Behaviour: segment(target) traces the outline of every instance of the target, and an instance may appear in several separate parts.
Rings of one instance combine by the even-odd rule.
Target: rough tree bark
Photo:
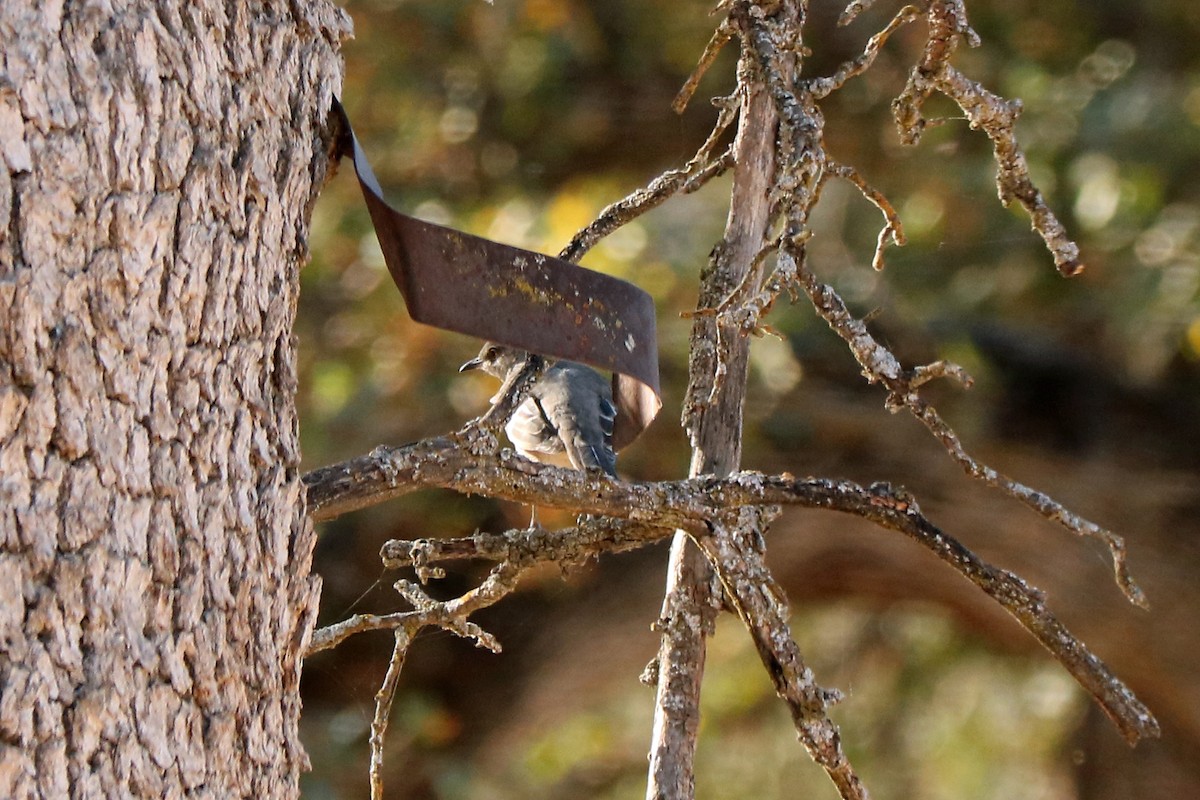
[[[300,660],[316,607],[319,584],[308,572],[314,538],[299,477],[292,324],[312,202],[325,176],[325,111],[340,82],[339,42],[350,32],[346,17],[328,2],[119,2],[96,4],[17,1],[0,4],[0,529],[0,797],[293,797],[306,757],[297,736]]]

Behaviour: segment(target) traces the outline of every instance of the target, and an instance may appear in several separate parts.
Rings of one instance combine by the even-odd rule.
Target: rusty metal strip
[[[351,153],[358,180],[389,270],[414,321],[558,358],[581,362],[613,373],[613,394],[619,412],[613,443],[619,448],[629,443],[649,425],[661,407],[654,304],[649,294],[632,284],[553,257],[499,243],[409,217],[395,210],[387,202],[340,103],[333,100],[332,113],[342,127],[338,135],[338,155]]]

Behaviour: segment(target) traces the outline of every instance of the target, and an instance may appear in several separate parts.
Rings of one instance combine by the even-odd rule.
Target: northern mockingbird
[[[533,386],[528,396],[518,407],[504,430],[519,453],[537,461],[584,470],[600,470],[615,478],[616,457],[612,442],[616,411],[609,382],[590,367],[570,361],[558,361],[548,368]],[[526,351],[487,342],[476,357],[463,364],[459,372],[480,369],[502,380],[528,356]]]

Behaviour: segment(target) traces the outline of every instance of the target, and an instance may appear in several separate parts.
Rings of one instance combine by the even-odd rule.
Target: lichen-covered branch
[[[694,792],[694,757],[699,724],[700,688],[704,668],[707,636],[711,634],[722,601],[711,561],[706,561],[682,530],[674,539],[669,560],[667,585],[658,628],[662,636],[657,662],[657,685],[646,798],[690,798]],[[743,55],[738,66],[738,87],[721,108],[721,117],[740,120],[733,148],[735,162],[729,215],[722,241],[713,250],[708,266],[701,273],[698,304],[702,309],[724,298],[734,286],[762,280],[757,256],[769,234],[770,214],[769,191],[774,173],[775,115],[770,99],[753,81],[750,61]],[[693,449],[689,475],[725,475],[739,469],[742,446],[742,409],[745,396],[749,349],[744,337],[727,335],[722,319],[694,317],[689,350],[689,376],[684,424]],[[721,27],[729,35],[743,36],[747,27],[754,24],[747,15],[735,12]],[[781,7],[777,12],[785,17],[791,12]]]
[[[355,632],[406,625],[438,625],[477,638],[477,632],[446,624],[455,615],[466,615],[498,599],[537,558],[529,552],[546,552],[545,560],[578,558],[626,549],[670,535],[677,528],[701,538],[709,534],[712,520],[722,521],[732,508],[794,505],[851,514],[914,539],[985,591],[1035,636],[1097,701],[1130,742],[1158,734],[1154,717],[1115,676],[1057,621],[1045,605],[1042,594],[1009,573],[986,564],[924,516],[911,496],[884,484],[864,488],[847,481],[741,473],[722,479],[709,476],[671,482],[629,483],[532,462],[504,449],[498,454],[482,449],[469,432],[388,448],[378,448],[372,454],[306,474],[312,512],[324,519],[423,488],[447,488],[524,503],[569,508],[586,513],[632,521],[632,529],[618,533],[616,520],[594,520],[552,535],[521,531],[505,535],[506,544],[486,537],[451,541],[449,552],[483,558],[513,558],[514,572],[493,573],[479,590],[449,603],[420,608],[410,615],[362,616],[339,629],[318,631],[313,638],[313,653]],[[402,560],[415,548],[426,556],[425,565],[444,559],[437,546],[392,542],[383,549],[386,558]]]
[[[892,34],[905,24],[921,18],[921,11],[915,5],[905,5],[886,27],[870,39],[864,49],[863,53],[854,59],[843,64],[829,77],[810,79],[805,83],[815,99],[823,99],[844,86],[847,81],[864,73],[872,66],[883,47]],[[839,18],[839,25],[848,25],[856,14]]]
[[[927,123],[921,112],[924,102],[936,91],[950,98],[962,109],[972,128],[983,130],[992,142],[997,166],[997,183],[1000,199],[1006,205],[1019,201],[1030,215],[1033,229],[1042,237],[1060,273],[1065,276],[1076,275],[1084,269],[1078,246],[1069,236],[1032,181],[1024,154],[1016,140],[1014,128],[1022,107],[1019,100],[1007,100],[987,90],[980,84],[968,78],[950,64],[950,58],[963,36],[973,45],[978,44],[978,37],[967,24],[965,8],[961,1],[933,0],[926,8],[929,32],[922,60],[911,72],[906,87],[893,103],[893,113],[903,141],[913,145],[919,140]]]
[[[850,2],[839,17],[838,26],[844,26],[850,24],[857,16],[868,9],[874,4],[875,0],[852,0]]]
[[[520,578],[532,565],[506,561],[497,566],[480,586],[451,601],[439,602],[428,597],[416,584],[402,580],[395,584],[396,590],[414,607],[415,611],[382,616],[359,615],[315,632],[305,657],[335,646],[353,634],[372,630],[391,629],[394,636],[393,650],[385,676],[375,696],[375,709],[370,730],[370,761],[369,774],[372,800],[384,800],[383,770],[385,741],[391,710],[408,650],[416,636],[424,627],[438,627],[474,641],[481,647],[500,653],[500,644],[493,636],[468,619],[471,614],[502,599],[514,590]]]
[[[1018,500],[1050,520],[1059,524],[1078,535],[1099,540],[1109,549],[1113,561],[1116,583],[1131,602],[1141,607],[1148,607],[1148,601],[1128,570],[1126,549],[1122,537],[1074,513],[1047,495],[1010,478],[976,459],[967,452],[956,433],[942,418],[935,408],[920,396],[918,387],[935,377],[949,376],[969,385],[969,379],[959,367],[942,363],[906,370],[892,353],[870,334],[863,322],[853,317],[833,288],[821,282],[805,268],[801,273],[801,285],[818,313],[848,345],[869,381],[881,383],[888,391],[888,407],[894,410],[906,409],[925,425],[969,476]]]
[[[1005,206],[1016,200],[1030,213],[1032,227],[1042,238],[1053,257],[1058,271],[1065,276],[1074,276],[1084,269],[1078,245],[1071,239],[1032,181],[1024,154],[1016,142],[1014,128],[1022,108],[1019,100],[1008,101],[990,92],[947,64],[934,79],[934,86],[957,103],[966,114],[972,128],[982,129],[993,143],[994,156],[998,166],[997,183],[999,197]]]
[[[391,540],[385,542],[380,553],[383,564],[388,570],[412,566],[419,572],[433,564],[459,560],[512,561],[532,566],[544,563],[554,563],[563,567],[578,566],[603,553],[614,553],[637,548],[660,540],[672,534],[675,529],[611,517],[595,516],[581,520],[576,526],[553,530],[541,528],[515,529],[499,534],[478,533],[469,537],[443,539]]]
[[[718,157],[713,154],[722,136],[737,117],[738,104],[731,98],[719,98],[713,102],[719,111],[717,120],[707,139],[684,167],[664,172],[645,187],[636,190],[626,197],[604,208],[594,221],[576,234],[558,256],[563,260],[576,262],[600,240],[634,219],[658,206],[677,193],[687,194],[696,191],[712,179],[722,174],[733,165],[732,149],[728,148]]]
[[[890,408],[906,408],[930,430],[968,475],[1015,498],[1076,534],[1100,540],[1110,549],[1117,582],[1130,601],[1144,607],[1147,601],[1128,571],[1122,538],[1075,514],[1050,497],[1009,478],[971,457],[951,428],[916,391],[932,375],[928,367],[907,371],[893,354],[870,335],[865,324],[853,317],[833,288],[817,280],[805,261],[809,216],[819,199],[821,186],[830,175],[848,179],[884,214],[886,225],[880,232],[872,266],[882,267],[882,252],[889,239],[903,244],[903,231],[892,205],[853,168],[839,164],[828,155],[823,138],[824,119],[814,99],[833,90],[870,64],[890,32],[916,17],[917,9],[906,6],[879,35],[873,38],[861,57],[843,67],[830,79],[788,82],[788,53],[766,29],[754,29],[748,39],[782,120],[777,182],[778,212],[782,217],[784,233],[779,239],[775,271],[758,292],[750,293],[740,302],[732,295],[718,307],[717,316],[734,321],[741,332],[757,332],[779,293],[802,287],[820,316],[846,341],[868,379],[888,387]],[[1078,272],[1078,250],[1031,183],[1023,154],[1016,144],[1012,129],[1019,106],[992,94],[954,69],[948,62],[961,39],[975,45],[979,39],[969,27],[961,0],[931,0],[924,9],[930,29],[921,62],[912,72],[908,85],[892,106],[906,141],[917,142],[924,124],[919,108],[932,91],[941,91],[959,103],[974,126],[986,130],[996,150],[1002,199],[1024,203],[1063,273]],[[853,16],[865,6],[853,3],[846,11]]]

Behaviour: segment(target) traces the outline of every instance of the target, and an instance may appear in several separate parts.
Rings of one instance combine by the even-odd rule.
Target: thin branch
[[[384,679],[375,696],[375,710],[371,726],[370,743],[371,754],[369,772],[372,800],[384,800],[383,772],[385,739],[391,711],[408,649],[419,631],[428,626],[436,626],[473,640],[480,646],[499,654],[501,647],[493,636],[468,619],[469,615],[482,608],[493,604],[514,590],[521,576],[532,566],[506,560],[497,566],[480,586],[449,602],[438,602],[428,597],[416,584],[401,579],[394,587],[415,608],[413,612],[383,616],[360,615],[315,632],[305,657],[334,646],[355,633],[388,628],[394,631],[394,647]]]
[[[733,37],[733,29],[727,20],[720,24],[707,44],[696,66],[672,103],[672,108],[676,114],[682,114],[689,102],[704,75],[714,62],[722,49]]]
[[[933,0],[927,10],[929,33],[921,63],[912,70],[905,88],[892,104],[894,117],[903,141],[913,145],[919,140],[927,123],[921,112],[924,103],[934,91],[944,94],[962,109],[973,129],[982,129],[992,142],[998,169],[997,182],[1000,199],[1006,206],[1016,199],[1030,215],[1032,227],[1040,235],[1053,258],[1058,271],[1065,276],[1074,276],[1084,269],[1078,246],[1067,234],[1063,226],[1032,182],[1024,154],[1016,140],[1014,128],[1022,107],[1019,100],[1008,101],[966,77],[948,62],[962,37],[973,45],[978,44],[978,35],[967,25],[965,9],[960,0]]]
[[[862,54],[850,61],[843,63],[830,77],[808,80],[807,87],[815,99],[823,99],[844,86],[851,78],[861,75],[872,66],[886,42],[894,32],[904,25],[919,19],[922,15],[920,9],[912,5],[906,5],[896,14],[888,25],[869,40]],[[848,20],[844,14],[838,25],[848,24],[852,17]],[[856,4],[864,7],[866,4]]]
[[[602,239],[633,220],[660,205],[675,194],[688,194],[697,190],[709,181],[727,171],[733,164],[732,154],[728,149],[720,157],[700,164],[666,172],[660,175],[645,187],[636,190],[626,197],[604,208],[593,222],[577,233],[558,256],[564,260],[576,262]]]
[[[776,252],[779,246],[778,240],[773,240],[765,243],[753,257],[742,278],[712,312],[731,322],[733,328],[749,333],[753,327],[730,312],[736,307],[742,307],[741,301],[761,286],[763,282],[763,266],[770,255]],[[708,308],[693,313],[700,315],[711,312]]]
[[[1111,555],[1116,582],[1131,603],[1145,609],[1149,609],[1149,601],[1132,576],[1127,563],[1127,552],[1123,537],[1073,513],[1060,503],[1047,495],[1010,478],[973,458],[965,449],[957,435],[941,417],[933,406],[910,391],[901,398],[895,398],[925,425],[943,445],[953,458],[968,475],[1018,500],[1047,519],[1056,522],[1077,535],[1098,540],[1107,547]]]
[[[875,0],[852,0],[838,18],[838,26],[844,26],[849,25],[859,14],[867,10],[874,4]]]
[[[475,626],[466,626],[463,621],[469,614],[493,604],[514,590],[523,576],[535,563],[529,563],[514,572],[509,568],[494,574],[480,587],[454,600],[442,604],[414,591],[415,585],[407,581],[396,582],[395,588],[404,598],[417,607],[415,611],[401,612],[384,615],[358,614],[336,623],[317,629],[305,654],[306,658],[339,645],[353,635],[380,630],[406,629],[412,638],[425,627],[439,627],[475,641],[480,646],[500,653],[500,645],[491,635]],[[637,537],[636,532],[630,534],[630,542]]]
[[[901,522],[892,513],[901,513],[904,521],[894,528],[913,538],[974,583],[1002,606],[1041,643],[1094,699],[1131,745],[1144,738],[1158,738],[1161,729],[1153,715],[1111,671],[1059,622],[1046,606],[1044,593],[1013,574],[986,563],[955,539],[941,531],[920,512],[914,500],[904,492],[882,483],[869,487],[886,519]],[[876,519],[883,527],[893,527],[887,522]]]
[[[992,142],[997,166],[997,186],[1000,199],[1006,207],[1016,200],[1030,214],[1032,227],[1042,238],[1053,257],[1058,271],[1065,276],[1074,276],[1084,269],[1078,245],[1071,239],[1032,181],[1024,153],[1017,144],[1014,128],[1022,107],[1019,100],[1007,101],[983,88],[979,83],[970,80],[957,70],[947,66],[935,80],[935,87],[958,104],[966,114],[972,128],[983,130]]]
[[[869,184],[857,169],[851,166],[830,162],[827,166],[829,173],[852,183],[866,199],[876,206],[885,218],[885,225],[878,235],[876,248],[872,261],[872,267],[878,272],[884,268],[883,250],[889,242],[893,242],[898,246],[903,246],[907,241],[901,221],[893,206],[882,193]]]
[[[658,206],[677,193],[687,194],[697,190],[712,179],[722,174],[733,165],[732,149],[727,149],[715,159],[712,154],[722,136],[737,116],[737,104],[728,98],[719,98],[713,102],[719,109],[718,118],[711,132],[692,159],[682,168],[664,172],[648,184],[602,210],[595,220],[576,234],[558,255],[563,260],[576,262],[600,240],[624,225]]]
[[[395,642],[389,665],[381,686],[375,697],[375,711],[371,726],[370,741],[371,754],[369,771],[372,800],[384,800],[383,769],[385,736],[395,695],[408,647],[411,642],[411,634],[403,627],[394,629]]]
[[[949,375],[961,381],[968,380],[960,368],[943,364],[936,369],[931,365],[907,372],[895,356],[871,335],[862,321],[855,319],[832,287],[822,283],[805,268],[801,273],[801,284],[817,312],[848,345],[869,381],[882,383],[889,391],[888,404],[891,409],[905,408],[925,425],[951,456],[969,476],[1008,495],[1076,534],[1101,541],[1110,550],[1117,584],[1131,602],[1143,608],[1148,607],[1147,599],[1128,570],[1126,547],[1121,537],[1075,514],[1053,498],[1011,479],[972,457],[964,448],[959,438],[933,407],[919,395],[917,388],[932,378]]]
[[[428,616],[417,612],[403,612],[385,615],[358,614],[334,624],[317,629],[313,634],[312,639],[305,653],[305,659],[315,654],[336,647],[351,636],[360,633],[377,630],[396,630],[402,628],[413,628],[424,627],[427,623],[424,618]]]

